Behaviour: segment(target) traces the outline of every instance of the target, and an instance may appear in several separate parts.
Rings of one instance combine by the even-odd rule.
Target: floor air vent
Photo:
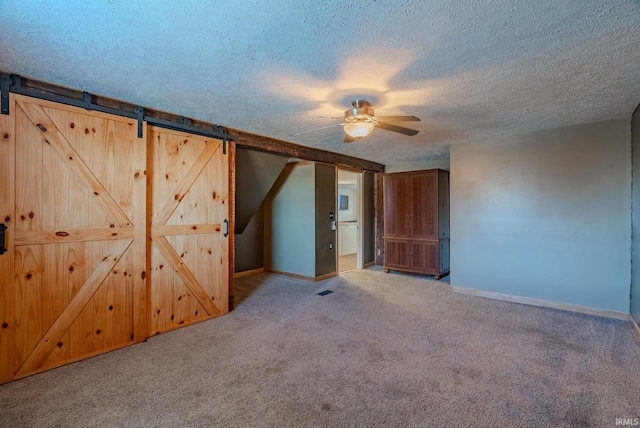
[[[325,290],[316,294],[322,296],[323,296],[333,293],[333,291],[331,290]]]

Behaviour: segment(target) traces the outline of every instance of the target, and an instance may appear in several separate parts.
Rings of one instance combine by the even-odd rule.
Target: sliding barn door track
[[[179,115],[138,105],[124,101],[61,86],[6,72],[0,70],[0,114],[9,115],[9,93],[13,93],[72,106],[128,118],[138,122],[138,138],[142,138],[143,122],[160,127],[222,140],[223,155],[227,153],[227,142],[232,141],[238,146],[292,157],[378,173],[384,172],[384,165],[374,162],[330,151],[304,146],[286,141],[225,127],[202,120],[189,118]]]
[[[218,125],[207,122],[157,110],[97,95],[58,86],[26,78],[13,74],[0,73],[0,89],[1,93],[0,106],[0,112],[4,115],[9,115],[9,93],[13,93],[96,111],[134,119],[138,122],[138,138],[142,138],[142,125],[143,121],[155,126],[218,139],[223,141],[223,153],[226,153],[226,142],[234,140],[226,129]]]

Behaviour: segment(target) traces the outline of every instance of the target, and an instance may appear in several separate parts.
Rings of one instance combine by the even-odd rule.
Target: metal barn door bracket
[[[144,109],[142,106],[138,105],[135,110],[136,117],[138,122],[138,138],[142,138],[143,136],[143,131],[144,113]]]
[[[5,115],[9,115],[9,94],[12,81],[10,75],[6,74],[0,74],[0,82],[1,100],[0,104],[1,114]]]

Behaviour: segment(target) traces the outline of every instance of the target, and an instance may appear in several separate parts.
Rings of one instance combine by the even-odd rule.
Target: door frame
[[[360,170],[347,168],[340,166],[336,168],[336,226],[336,254],[336,270],[338,274],[352,270],[340,271],[339,261],[341,244],[339,238],[340,218],[337,201],[339,194],[339,180],[340,170],[356,176],[356,196],[358,204],[358,211],[356,215],[356,266],[355,270],[363,269],[364,265],[364,256],[363,252],[364,246],[364,235],[363,231],[364,213],[363,205],[364,203],[363,180],[364,171]]]

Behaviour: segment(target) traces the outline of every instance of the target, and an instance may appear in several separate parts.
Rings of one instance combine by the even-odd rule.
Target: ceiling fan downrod
[[[353,108],[345,111],[344,115],[346,122],[374,122],[374,110],[369,102],[365,100],[353,100],[352,103]]]

